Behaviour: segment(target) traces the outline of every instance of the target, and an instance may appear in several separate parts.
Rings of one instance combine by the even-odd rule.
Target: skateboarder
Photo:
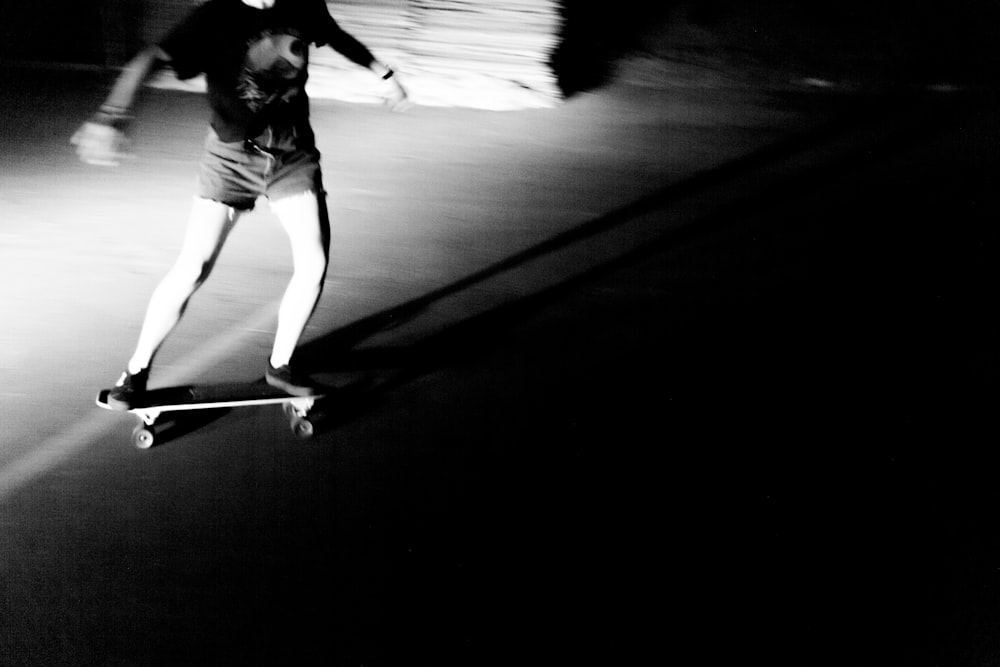
[[[98,113],[78,130],[72,141],[83,161],[101,165],[118,165],[132,105],[142,84],[161,66],[170,65],[181,80],[205,73],[211,121],[200,166],[197,190],[179,257],[152,294],[134,354],[108,400],[116,409],[128,409],[146,389],[150,366],[159,347],[180,318],[189,299],[209,275],[226,238],[241,214],[252,209],[258,196],[265,195],[291,241],[294,272],[279,307],[276,333],[265,376],[269,384],[295,395],[309,395],[315,391],[308,378],[293,372],[289,364],[295,347],[319,300],[328,263],[329,225],[317,151],[308,116],[308,101],[305,91],[309,44],[330,46],[383,81],[387,102],[396,109],[406,104],[407,94],[389,67],[375,59],[369,49],[339,27],[329,13],[324,0],[208,0],[197,7],[158,44],[140,52],[124,69]]]

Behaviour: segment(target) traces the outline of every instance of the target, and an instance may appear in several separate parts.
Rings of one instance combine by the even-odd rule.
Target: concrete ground
[[[0,396],[0,662],[13,665],[296,664],[315,658],[334,664],[620,664],[654,656],[662,662],[716,664],[725,660],[886,665],[987,664],[999,649],[994,628],[1000,616],[993,411],[996,395],[997,108],[985,91],[856,90],[740,84],[727,77],[663,88],[621,83],[575,97],[558,109],[504,112],[418,107],[403,115],[365,104],[313,103],[335,231],[327,290],[297,359],[342,390],[322,411],[312,440],[295,440],[276,408],[246,408],[181,422],[164,444],[144,452],[130,447],[131,416],[97,410],[92,397],[116,378],[134,343],[147,296],[179,247],[206,116],[201,96],[149,90],[139,111],[133,160],[113,171],[77,163],[67,138],[103,95],[105,79],[90,73],[10,69],[0,112],[5,165],[0,172]],[[153,383],[254,379],[261,374],[290,260],[282,233],[263,202],[235,231],[213,275],[160,355]]]

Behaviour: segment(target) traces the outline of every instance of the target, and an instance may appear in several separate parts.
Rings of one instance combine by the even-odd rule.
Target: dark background
[[[825,123],[771,143],[729,108],[736,96],[717,89],[676,90],[680,120],[649,121],[640,94],[590,113],[599,139],[601,123],[697,128],[698,145],[710,151],[715,117],[764,145],[741,160],[712,156],[717,168],[683,173],[607,217],[581,217],[581,227],[660,210],[674,223],[687,196],[702,197],[689,226],[570,283],[556,285],[416,343],[340,360],[400,367],[398,383],[372,406],[325,434],[326,449],[287,448],[266,414],[233,419],[150,453],[124,452],[116,437],[26,489],[5,506],[11,577],[19,580],[3,611],[8,653],[30,664],[72,664],[72,655],[170,663],[242,664],[341,651],[345,663],[554,664],[595,660],[609,664],[656,658],[703,665],[754,659],[766,664],[985,665],[999,655],[1000,579],[995,443],[997,231],[998,121],[989,38],[997,26],[992,2],[929,4],[839,2],[803,9],[794,3],[674,3],[655,13],[644,2],[615,3],[615,14],[572,2],[555,64],[567,92],[594,90],[613,77],[613,62],[625,52],[776,67],[797,63],[828,76],[864,73],[902,88],[860,94],[767,92],[768,109],[812,112]],[[115,42],[100,4],[36,2],[2,6],[5,58],[96,65],[114,64],[141,32],[127,21]],[[96,76],[30,77],[4,96],[21,115],[7,140],[32,159],[82,182],[63,139],[99,98]],[[201,129],[200,100],[162,91],[153,107],[163,160],[186,197]],[[515,134],[543,156],[562,150],[566,158],[547,176],[574,206],[574,147],[546,145],[557,124],[527,140],[505,116],[489,147],[498,154]],[[467,198],[488,212],[468,216],[487,234],[502,212],[470,183]],[[952,98],[906,88],[943,79],[969,86]],[[410,162],[374,157],[371,173],[414,172]],[[361,111],[329,105],[331,122],[363,125]],[[379,118],[371,134],[402,142],[398,121]],[[432,209],[414,186],[398,218]],[[448,147],[458,115],[415,128],[437,127]],[[337,335],[305,351],[327,363]],[[443,158],[425,168],[440,180],[456,177]],[[173,158],[180,141],[159,129],[184,127],[185,158]],[[642,174],[618,165],[622,193]],[[28,106],[38,100],[63,100],[45,115]],[[687,149],[680,134],[668,157],[682,161]],[[584,187],[595,188],[609,173],[593,168]],[[488,134],[489,124],[474,114],[469,124]],[[330,166],[344,180],[355,166]],[[681,23],[688,42],[672,42]],[[49,391],[47,375],[31,391]],[[333,624],[347,636],[328,640]]]

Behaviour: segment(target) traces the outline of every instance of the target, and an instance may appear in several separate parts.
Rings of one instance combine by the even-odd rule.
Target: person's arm
[[[107,98],[101,107],[101,113],[119,114],[126,117],[130,115],[137,93],[153,73],[170,60],[169,56],[158,46],[152,46],[145,49],[135,56],[125,67],[114,84]]]
[[[122,158],[126,141],[124,133],[131,118],[131,112],[139,90],[154,72],[171,59],[159,46],[151,46],[138,53],[125,67],[114,83],[108,96],[97,112],[80,127],[71,140],[81,160],[90,164],[105,166],[117,166]]]
[[[386,81],[389,86],[385,99],[387,105],[394,110],[404,110],[409,104],[408,93],[402,85],[395,73],[389,66],[382,63],[375,59],[369,64],[369,69],[383,80]]]
[[[340,53],[353,62],[368,69],[381,79],[387,82],[388,88],[386,96],[386,103],[395,110],[402,110],[408,103],[408,95],[395,73],[389,66],[377,60],[368,48],[354,37],[342,29],[328,14],[329,19],[326,42],[329,46]]]

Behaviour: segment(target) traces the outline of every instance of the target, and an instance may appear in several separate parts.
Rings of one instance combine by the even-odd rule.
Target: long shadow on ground
[[[868,100],[856,105],[832,121],[659,190],[628,205],[588,221],[420,297],[363,318],[304,345],[297,354],[297,362],[319,373],[359,373],[367,379],[350,385],[343,404],[362,409],[374,395],[388,392],[436,369],[450,367],[476,357],[506,340],[506,331],[532,319],[580,289],[662,254],[723,233],[774,207],[777,202],[814,192],[843,175],[905,150],[941,132],[953,118],[957,104],[919,97]],[[661,216],[657,235],[630,248],[609,248],[607,260],[571,276],[553,276],[550,285],[424,335],[419,341],[399,346],[365,345],[367,340],[417,320],[432,306],[508,272],[514,272],[540,258],[554,256],[590,239],[597,239],[647,216]],[[673,211],[696,199],[697,209],[687,222],[674,222]]]

